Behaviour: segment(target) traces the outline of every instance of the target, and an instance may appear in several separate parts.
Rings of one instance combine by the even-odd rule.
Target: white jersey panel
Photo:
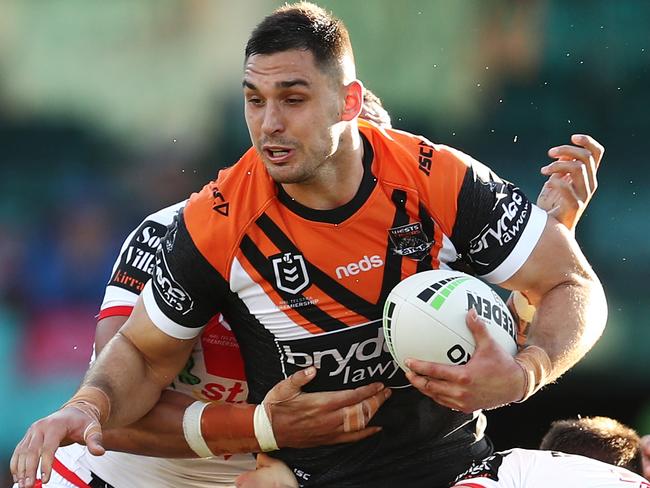
[[[549,451],[518,449],[499,452],[472,466],[469,471],[462,475],[453,488],[618,488],[650,488],[650,483],[640,476],[628,470],[585,457]]]
[[[241,473],[255,468],[255,461],[252,454],[235,455],[209,459],[163,459],[108,451],[102,456],[92,456],[84,446],[75,444],[58,449],[56,456],[65,466],[86,482],[90,481],[92,472],[115,488],[169,488],[186,487],[190,488],[233,487],[235,478]],[[45,487],[66,488],[75,486],[56,474]]]

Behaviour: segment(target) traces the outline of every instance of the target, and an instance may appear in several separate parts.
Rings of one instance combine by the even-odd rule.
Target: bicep
[[[543,295],[555,287],[565,284],[578,284],[593,277],[590,267],[575,240],[565,227],[559,223],[553,218],[549,216],[540,237],[531,253],[518,270],[509,278],[498,285],[508,289],[524,291],[532,304],[538,303]]]
[[[192,350],[196,337],[189,339],[180,339],[169,335],[158,328],[151,319],[143,303],[142,296],[140,296],[130,316],[117,334],[132,344],[140,353],[150,369],[159,377],[161,386],[169,384],[185,364]]]
[[[128,316],[111,316],[99,320],[96,327],[95,338],[95,354],[99,354],[104,347],[113,336],[118,332],[121,327],[127,320]]]

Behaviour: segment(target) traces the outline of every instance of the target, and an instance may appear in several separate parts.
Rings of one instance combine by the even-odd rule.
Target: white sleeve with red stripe
[[[113,316],[129,316],[144,286],[151,276],[153,268],[155,254],[166,231],[167,226],[171,224],[177,212],[185,205],[186,201],[183,201],[160,210],[146,217],[139,226],[130,233],[124,242],[112,270],[111,278],[106,286],[104,298],[98,316],[98,320]]]

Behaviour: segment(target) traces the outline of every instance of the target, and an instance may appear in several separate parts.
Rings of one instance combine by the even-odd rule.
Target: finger
[[[357,404],[343,408],[343,432],[351,432],[364,429],[383,403],[391,394],[390,388],[385,390]]]
[[[256,468],[259,468],[268,467],[272,465],[274,460],[271,457],[264,453],[259,453],[256,458]]]
[[[301,388],[311,381],[316,376],[316,368],[312,366],[297,372],[288,377],[277,384],[270,390],[265,399],[265,403],[279,403],[288,401],[294,399],[302,392]]]
[[[597,183],[596,176],[598,163],[595,159],[594,153],[584,148],[568,145],[555,147],[549,150],[549,155],[555,157],[561,161],[568,161],[575,160],[580,161],[585,164],[587,178],[586,179],[589,183],[589,187],[592,189],[591,194],[594,191]]]
[[[87,446],[89,452],[94,455],[98,456],[103,455],[105,451],[102,444],[102,438],[103,440],[101,425],[97,421],[93,420],[86,427],[82,435],[84,444]]]
[[[383,428],[377,426],[367,427],[361,430],[354,432],[346,432],[342,433],[335,437],[324,441],[324,445],[325,445],[356,442],[371,436],[381,431]]]
[[[559,174],[570,174],[572,179],[572,183],[575,189],[576,194],[580,196],[581,200],[586,201],[592,193],[592,183],[590,180],[586,164],[581,161],[563,161],[556,161],[546,166],[541,169],[542,173],[546,175]]]
[[[336,410],[359,403],[366,399],[370,398],[386,389],[384,385],[380,383],[372,383],[372,384],[352,389],[333,392],[323,392],[312,394],[311,395],[319,397],[319,402],[320,406],[327,405],[330,410]]]
[[[565,179],[558,179],[550,183],[551,187],[557,192],[558,197],[562,202],[555,202],[557,209],[555,210],[561,210],[578,211],[584,204],[584,202],[576,192],[573,185]]]
[[[29,488],[32,486],[36,478],[36,473],[39,464],[41,451],[43,444],[43,435],[40,433],[35,433],[32,437],[29,444],[27,454],[25,457],[24,468],[25,486]]]
[[[59,445],[53,445],[45,440],[42,451],[41,456],[40,476],[43,484],[46,484],[50,479],[54,457],[55,452],[58,446]]]
[[[18,482],[18,462],[22,452],[26,437],[24,437],[18,444],[15,449],[10,460],[10,470],[12,474],[14,482]],[[30,435],[29,432],[26,436]]]
[[[315,377],[316,373],[316,368],[312,366],[297,372],[293,374],[289,377],[289,383],[293,388],[300,389],[310,382]]]
[[[583,134],[573,134],[571,138],[572,143],[583,147],[589,151],[593,156],[597,167],[599,166],[605,151],[604,147],[600,143],[590,136]]]
[[[460,381],[462,376],[463,366],[455,365],[449,365],[408,358],[405,362],[407,367],[416,375],[427,377],[431,379],[439,379],[439,380],[456,382]]]
[[[473,308],[468,311],[468,313],[466,316],[466,323],[468,327],[474,338],[477,349],[480,344],[484,344],[488,341],[492,341],[491,337],[489,333],[483,320],[478,317],[477,311]]]
[[[411,373],[407,373],[407,377],[416,388],[423,394],[429,397],[438,403],[449,408],[453,408],[457,410],[462,410],[459,401],[463,398],[465,394],[460,386],[456,383],[440,380],[430,379],[432,378],[414,375],[410,376]]]

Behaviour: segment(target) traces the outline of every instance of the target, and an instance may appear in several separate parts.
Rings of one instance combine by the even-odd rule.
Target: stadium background
[[[250,143],[242,114],[240,85],[243,45],[254,23],[280,3],[266,0],[227,1],[115,0],[111,2],[7,0],[0,3],[0,362],[0,481],[3,487],[8,457],[29,424],[59,406],[75,390],[86,365],[103,288],[122,239],[147,213],[178,201],[210,179],[221,165],[232,163]],[[650,432],[650,301],[646,298],[650,273],[650,234],[647,145],[650,134],[650,1],[523,1],[509,0],[367,1],[333,0],[320,2],[346,21],[355,47],[359,77],[382,98],[396,126],[467,151],[522,187],[534,198],[543,181],[537,169],[547,162],[546,148],[568,141],[570,133],[588,132],[607,147],[598,193],[576,235],[605,285],[609,303],[609,322],[605,335],[588,357],[557,383],[524,404],[489,412],[489,432],[498,447],[533,446],[550,421],[558,416],[614,415],[645,433]]]

